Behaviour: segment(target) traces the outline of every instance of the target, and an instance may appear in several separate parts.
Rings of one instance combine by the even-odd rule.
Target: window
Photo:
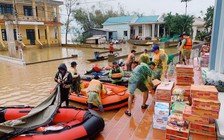
[[[32,6],[24,6],[24,16],[33,16]]]
[[[12,30],[14,31],[14,40],[18,40],[17,39],[16,29]]]
[[[38,28],[38,37],[40,40],[40,30]]]
[[[139,26],[139,34],[143,33],[142,32],[142,26]]]
[[[47,30],[45,28],[45,38],[47,41]]]
[[[58,30],[57,29],[59,28],[55,27],[55,39],[58,39]]]
[[[11,4],[0,4],[0,14],[13,14],[13,5]]]
[[[38,18],[38,7],[36,5],[36,15]]]
[[[2,29],[2,39],[3,41],[7,41],[6,29]]]
[[[124,36],[127,36],[127,31],[124,31]]]

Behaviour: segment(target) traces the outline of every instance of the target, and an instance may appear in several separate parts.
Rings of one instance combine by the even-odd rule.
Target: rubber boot
[[[101,105],[98,106],[98,107],[100,111],[100,112],[104,112],[103,106]]]
[[[92,107],[92,103],[88,103],[88,108],[91,109]]]

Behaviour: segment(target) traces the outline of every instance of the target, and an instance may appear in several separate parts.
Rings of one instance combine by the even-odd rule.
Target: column
[[[47,4],[47,0],[45,0],[44,3],[45,16],[45,21],[48,21],[48,12],[47,9],[48,11]]]
[[[218,48],[218,47],[222,47],[223,46],[218,46],[218,43],[221,37],[219,35],[219,30],[222,30],[223,32],[223,29],[220,29],[220,24],[222,8],[223,1],[217,0],[216,1],[214,11],[213,27],[212,31],[211,46],[209,62],[209,70],[217,70],[217,67],[218,63],[216,62],[216,58],[218,51],[217,52]]]
[[[62,26],[58,25],[58,43],[61,44],[61,27]]]
[[[154,39],[155,35],[155,24],[152,24],[152,39]]]
[[[160,25],[158,23],[157,28],[157,37],[160,37],[160,34],[159,36],[160,32]]]
[[[38,41],[34,44],[39,44],[39,40],[38,31],[38,25],[35,25],[35,40]]]
[[[0,26],[0,42],[3,42],[2,38],[1,25]]]
[[[58,23],[60,20],[59,10],[59,6],[56,6],[56,19]]]
[[[16,50],[14,38],[13,26],[13,22],[11,21],[6,21],[5,23],[6,29],[7,39],[9,54],[9,56],[14,57],[16,57]]]
[[[36,14],[37,16],[36,11],[36,7],[35,0],[32,0],[32,10],[34,19],[36,19]]]
[[[51,41],[50,43],[50,34],[49,25],[46,26],[47,38],[47,43],[50,48]]]

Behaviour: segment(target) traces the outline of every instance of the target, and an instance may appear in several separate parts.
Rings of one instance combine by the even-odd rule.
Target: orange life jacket
[[[189,36],[189,38],[186,38],[186,43],[184,47],[184,49],[188,49],[188,50],[192,49],[192,40]]]

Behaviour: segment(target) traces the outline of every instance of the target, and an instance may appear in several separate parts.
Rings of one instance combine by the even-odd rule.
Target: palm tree
[[[190,2],[192,0],[181,0],[181,2],[186,2],[185,12],[185,16],[187,13],[187,2]]]

